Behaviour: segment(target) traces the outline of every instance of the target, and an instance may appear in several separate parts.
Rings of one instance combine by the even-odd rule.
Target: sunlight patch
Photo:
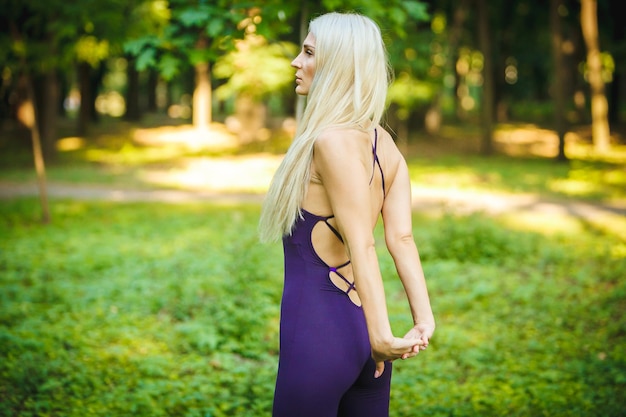
[[[147,146],[156,146],[179,145],[191,150],[196,151],[204,149],[217,150],[224,150],[236,148],[238,145],[238,141],[236,137],[228,132],[222,124],[214,123],[207,129],[199,129],[189,125],[179,126],[166,126],[153,128],[137,129],[134,134],[133,139],[136,143]]]
[[[181,169],[155,170],[150,170],[142,174],[142,180],[150,183],[171,187],[201,190],[240,192],[262,192],[266,191],[273,175],[281,160],[281,156],[263,155],[255,155],[257,156],[221,158],[204,158],[187,160]]]
[[[584,231],[583,227],[579,220],[573,217],[569,216],[564,212],[559,213],[554,211],[550,211],[542,212],[533,211],[531,212],[516,212],[503,216],[504,223],[517,230],[537,232],[547,236],[554,235],[576,235]]]
[[[67,137],[59,139],[56,143],[56,147],[58,151],[73,151],[81,149],[85,146],[85,140],[79,137]]]
[[[598,185],[589,181],[573,179],[557,179],[549,182],[549,189],[553,191],[559,192],[567,195],[574,196],[583,196],[592,194],[600,191]]]

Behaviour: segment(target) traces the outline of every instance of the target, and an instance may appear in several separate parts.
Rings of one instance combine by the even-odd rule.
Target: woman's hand
[[[372,343],[372,356],[376,364],[376,370],[374,376],[376,378],[380,377],[383,373],[385,368],[385,361],[392,361],[400,358],[405,359],[416,355],[422,347],[424,343],[422,339],[415,337],[408,337],[408,333],[404,338],[399,338],[395,337],[385,343],[379,344],[375,347]]]
[[[417,345],[418,349],[414,352],[409,353],[402,356],[402,359],[406,359],[416,355],[420,350],[424,350],[429,346],[429,341],[433,334],[435,329],[435,323],[418,323],[410,330],[406,334],[403,338],[410,340],[418,339],[421,343]]]
[[[374,349],[372,355],[376,363],[375,378],[381,376],[384,371],[384,361],[392,361],[399,358],[403,360],[416,356],[420,350],[424,350],[428,347],[430,339],[434,332],[436,326],[432,323],[418,323],[405,335],[403,339],[395,338],[387,351],[396,353],[394,354],[380,352],[375,353]],[[398,357],[397,352],[403,352]]]

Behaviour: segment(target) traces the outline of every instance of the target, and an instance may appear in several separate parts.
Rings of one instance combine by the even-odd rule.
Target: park
[[[467,1],[338,1],[262,2],[252,8],[239,1],[96,1],[83,4],[88,15],[53,0],[45,7],[31,0],[9,6],[0,36],[3,77],[0,110],[0,416],[249,416],[270,416],[277,365],[283,257],[281,244],[260,244],[257,229],[263,196],[293,136],[303,102],[295,98],[292,59],[298,51],[303,21],[322,11],[353,9],[371,15],[384,25],[395,79],[389,90],[387,123],[407,161],[411,178],[414,233],[438,326],[429,348],[411,360],[394,363],[390,415],[394,417],[445,416],[622,416],[626,407],[626,122],[623,34],[613,0],[595,1],[601,75],[595,79],[581,2],[563,0],[499,2]],[[391,323],[398,332],[411,325],[411,314],[379,224],[376,241]],[[142,24],[128,25],[140,15]]]

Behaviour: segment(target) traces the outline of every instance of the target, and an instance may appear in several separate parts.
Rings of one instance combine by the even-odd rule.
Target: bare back
[[[393,205],[393,196],[400,193],[392,192],[399,166],[403,165],[404,161],[393,140],[387,131],[378,126],[373,132],[366,132],[351,130],[334,131],[331,138],[325,138],[315,147],[328,145],[324,141],[342,141],[351,142],[344,146],[340,145],[335,148],[337,158],[331,165],[333,170],[340,170],[342,180],[347,188],[342,190],[333,183],[325,182],[325,177],[332,175],[328,173],[328,164],[325,160],[324,168],[320,167],[318,154],[314,153],[311,168],[311,179],[302,206],[305,211],[328,218],[327,222],[321,222],[314,227],[311,237],[313,246],[319,257],[329,265],[344,265],[338,273],[346,279],[338,279],[331,274],[331,279],[336,286],[345,291],[350,283],[354,281],[350,259],[344,244],[344,226],[341,218],[337,219],[332,206],[350,204],[353,196],[363,203],[352,209],[367,215],[367,221],[360,225],[371,234],[381,213],[385,213],[387,205]],[[361,305],[356,292],[350,297],[355,304]]]

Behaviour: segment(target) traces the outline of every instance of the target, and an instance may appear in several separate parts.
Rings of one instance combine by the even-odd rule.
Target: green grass
[[[256,239],[257,205],[189,205],[92,203],[58,200],[52,202],[52,225],[40,225],[36,199],[3,200],[0,213],[0,416],[269,416],[277,358],[279,306],[282,283],[282,253],[279,245],[259,245]],[[626,256],[618,250],[625,243],[615,235],[579,230],[548,235],[512,228],[500,219],[475,214],[467,216],[415,216],[415,234],[423,259],[438,327],[429,349],[414,359],[395,364],[392,394],[392,416],[622,416],[626,383]],[[379,245],[392,324],[398,334],[410,325],[408,311],[392,261]]]
[[[51,199],[51,225],[41,225],[37,198],[4,199],[0,204],[0,416],[231,416],[269,416],[277,361],[279,307],[282,285],[282,251],[279,245],[259,245],[255,231],[260,207],[252,205],[87,202]],[[429,286],[438,327],[429,349],[410,361],[395,363],[391,413],[392,417],[438,416],[621,416],[626,406],[626,280],[626,217],[617,213],[588,218],[566,211],[516,211],[496,215],[414,214],[414,228]],[[622,147],[603,159],[581,150],[565,165],[543,158],[497,156],[486,158],[469,151],[460,132],[454,131],[452,144],[416,142],[408,162],[415,187],[469,191],[479,199],[482,192],[523,193],[567,203],[626,201],[626,159]],[[150,147],[133,144],[133,127],[124,124],[101,128],[74,150],[63,151],[47,168],[49,181],[74,185],[94,184],[130,188],[173,187],[172,183],[146,182],[149,173],[178,173],[187,162],[216,157],[216,153],[173,145]],[[410,312],[378,228],[377,235],[392,325],[398,335],[410,327]],[[20,145],[0,137],[0,181],[25,182],[35,179],[28,147]],[[247,174],[262,183],[263,168]],[[244,156],[243,149],[222,156]],[[269,143],[260,151],[276,152]],[[240,189],[259,193],[258,186]],[[233,175],[242,170],[235,163]]]
[[[45,228],[32,223],[33,201],[24,200],[4,204],[2,210],[1,290],[0,337],[2,341],[0,397],[1,415],[146,415],[261,415],[269,406],[276,343],[281,264],[279,248],[262,248],[257,245],[253,225],[257,211],[244,207],[220,208],[205,206],[174,207],[142,205],[87,204],[64,202],[53,204],[54,224]]]
[[[547,158],[512,157],[501,155],[486,157],[475,155],[462,155],[446,154],[434,158],[415,156],[409,159],[412,180],[421,186],[512,193],[531,193],[561,199],[575,198],[590,201],[626,201],[626,156],[611,160],[577,157],[566,163],[559,163]]]

